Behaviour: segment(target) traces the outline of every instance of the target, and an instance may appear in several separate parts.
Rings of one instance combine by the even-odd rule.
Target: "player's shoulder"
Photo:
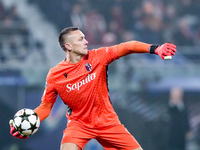
[[[110,56],[112,56],[116,54],[117,56],[117,52],[115,46],[110,46],[108,47],[102,47],[95,49],[94,48],[91,52],[98,57],[103,58]]]
[[[89,52],[90,55],[97,55],[102,54],[108,50],[108,47],[98,47],[100,48],[93,49],[90,51]]]
[[[93,53],[101,51],[106,49],[108,47],[98,47],[100,48],[95,48],[90,51],[90,52],[94,52]]]

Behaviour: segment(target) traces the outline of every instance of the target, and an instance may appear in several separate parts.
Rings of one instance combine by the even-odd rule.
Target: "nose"
[[[88,42],[85,38],[85,44],[88,45]]]

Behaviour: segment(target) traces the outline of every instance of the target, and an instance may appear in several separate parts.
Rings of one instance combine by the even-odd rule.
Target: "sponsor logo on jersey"
[[[92,69],[92,67],[90,63],[86,63],[85,66],[86,69],[89,73]]]
[[[84,85],[85,85],[90,82],[96,78],[96,73],[91,73],[93,74],[87,74],[89,75],[82,80],[76,83],[72,84],[70,83],[66,85],[67,89],[66,91],[69,92],[73,90],[78,90]]]

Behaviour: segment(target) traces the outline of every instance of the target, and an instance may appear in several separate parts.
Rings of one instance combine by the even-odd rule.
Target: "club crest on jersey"
[[[90,63],[86,63],[85,66],[85,67],[88,72],[92,70],[92,67]]]

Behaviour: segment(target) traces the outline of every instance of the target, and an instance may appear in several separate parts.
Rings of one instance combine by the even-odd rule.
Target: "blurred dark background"
[[[9,121],[19,109],[25,107],[33,109],[39,105],[44,88],[46,75],[49,69],[65,58],[65,54],[58,45],[58,36],[60,31],[67,26],[78,26],[84,33],[89,43],[89,49],[97,48],[101,46],[109,46],[131,40],[137,40],[152,44],[161,44],[166,42],[170,42],[177,45],[177,53],[172,60],[168,61],[161,60],[158,56],[146,54],[134,54],[121,58],[110,65],[108,74],[110,95],[113,106],[119,116],[120,120],[135,137],[142,146],[144,150],[168,150],[168,138],[170,119],[170,115],[168,109],[170,90],[174,87],[179,87],[183,89],[184,93],[184,100],[188,110],[188,116],[190,128],[186,138],[186,150],[200,150],[200,42],[200,0],[194,0],[126,0],[36,0],[0,0],[0,111],[2,120],[0,126],[0,150],[30,150],[47,149],[52,150],[59,149],[62,133],[66,125],[67,120],[65,116],[66,107],[62,102],[59,97],[48,119],[42,122],[40,128],[35,135],[31,136],[28,140],[21,140],[13,138],[9,133]],[[102,150],[102,147],[94,139],[86,145],[84,149],[93,150]]]

